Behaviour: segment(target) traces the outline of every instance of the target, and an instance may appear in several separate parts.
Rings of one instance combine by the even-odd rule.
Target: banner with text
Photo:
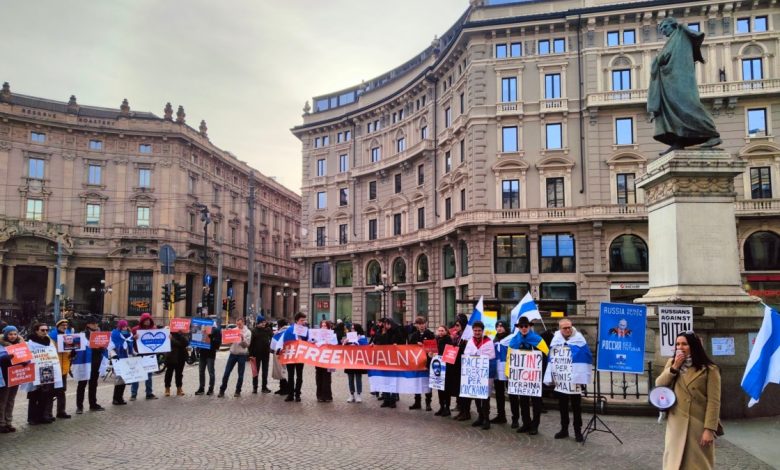
[[[280,364],[302,363],[325,368],[342,369],[367,369],[384,370],[423,371],[427,370],[426,363],[427,356],[423,348],[418,345],[394,345],[348,346],[326,345],[319,346],[305,341],[298,340],[286,342],[279,355]]]
[[[53,384],[55,388],[63,388],[62,373],[57,348],[53,341],[47,346],[31,341],[27,343],[30,351],[33,356],[33,361],[35,365],[35,375],[33,385],[37,386],[49,384]]]
[[[571,348],[567,345],[553,347],[550,351],[548,368],[549,366],[556,392],[568,394],[580,394],[580,389],[577,385],[573,383],[573,357]]]
[[[137,332],[137,339],[136,343],[138,354],[151,354],[171,352],[170,331],[166,329],[142,330],[140,328]]]
[[[659,306],[658,309],[660,346],[660,351],[662,356],[672,357],[674,354],[676,337],[680,332],[693,331],[693,309],[689,306]]]
[[[542,379],[543,355],[541,351],[510,350],[507,362],[508,394],[515,395],[541,397],[542,393]]]
[[[443,362],[442,357],[438,355],[434,355],[431,361],[429,371],[429,388],[442,391],[445,389],[446,363]]]
[[[459,396],[465,398],[471,398],[484,399],[489,397],[490,390],[489,381],[489,358],[481,356],[467,356],[463,355],[461,359],[461,372],[460,391]]]
[[[600,309],[597,360],[597,370],[601,371],[633,373],[641,374],[644,370],[645,336],[647,310],[646,306],[629,304],[601,303]]]
[[[212,330],[215,326],[214,320],[203,318],[193,318],[190,325],[191,340],[190,345],[193,347],[205,349],[210,349],[211,346],[210,341],[211,341],[210,336]]]

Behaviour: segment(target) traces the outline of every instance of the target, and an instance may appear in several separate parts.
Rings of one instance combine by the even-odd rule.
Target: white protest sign
[[[680,332],[693,331],[692,321],[693,311],[692,307],[686,306],[659,306],[658,309],[660,346],[660,351],[662,356],[672,357],[674,354],[676,337]]]
[[[437,390],[444,390],[445,388],[446,364],[439,355],[436,355],[432,358],[429,370],[429,388]]]
[[[58,334],[57,339],[58,352],[83,351],[86,349],[88,343],[84,333],[80,333],[76,334]]]
[[[143,330],[139,329],[137,332],[136,342],[138,354],[151,354],[162,353],[171,351],[170,336],[170,331],[166,329]]]
[[[126,384],[143,381],[147,379],[148,374],[144,369],[141,358],[136,356],[137,357],[131,357],[124,359],[120,359],[113,361],[114,372],[117,376],[122,378]]]
[[[548,367],[551,368],[552,379],[554,383],[556,392],[571,394],[580,394],[579,389],[572,382],[573,369],[572,356],[572,352],[570,347],[565,345],[552,348],[550,351],[550,359]]]
[[[731,356],[735,355],[735,342],[734,337],[719,337],[717,338],[711,338],[712,344],[712,356]]]
[[[308,327],[304,325],[300,325],[296,323],[293,328],[293,333],[297,336],[303,336],[303,337],[307,336],[308,331]]]
[[[489,385],[489,358],[481,356],[462,356],[461,368],[460,397],[484,399],[489,397],[490,388]]]
[[[542,378],[543,356],[541,352],[537,350],[532,351],[510,350],[507,362],[509,370],[508,379],[508,394],[515,395],[541,397],[542,393]]]
[[[346,336],[347,338],[347,342],[350,343],[357,343],[359,339],[358,337],[358,333],[356,332],[347,332]]]
[[[309,339],[316,343],[317,345],[328,344],[337,344],[336,336],[334,331],[326,328],[317,329],[309,329]]]
[[[141,361],[143,369],[148,373],[153,373],[158,372],[159,368],[157,359],[157,355],[150,355],[146,356],[141,356]]]
[[[32,386],[38,386],[48,384],[54,384],[55,388],[63,388],[61,368],[56,346],[53,341],[47,346],[42,345],[33,341],[28,341],[27,344],[30,351],[33,356],[33,361],[35,365],[35,378]]]

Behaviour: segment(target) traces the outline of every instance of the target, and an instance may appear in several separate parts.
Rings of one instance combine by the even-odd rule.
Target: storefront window
[[[336,263],[336,287],[352,287],[353,266],[351,261],[341,261]]]
[[[352,294],[335,294],[336,308],[336,319],[340,319],[346,322],[352,322]]]
[[[428,305],[429,301],[428,296],[428,289],[418,289],[415,291],[416,301],[416,307],[415,311],[417,316],[421,316],[427,319],[429,315]]]
[[[152,271],[130,271],[129,276],[128,311],[128,316],[137,316],[145,312],[151,312],[152,306],[153,284],[153,275]]]

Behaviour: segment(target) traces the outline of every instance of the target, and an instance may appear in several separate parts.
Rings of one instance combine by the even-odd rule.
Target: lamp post
[[[381,282],[377,284],[373,289],[377,292],[382,292],[382,302],[380,312],[380,314],[385,307],[386,300],[385,299],[389,292],[394,292],[399,290],[398,286],[394,283],[389,283],[387,273],[383,272],[381,275]],[[392,310],[388,308],[389,315],[392,317]],[[382,314],[382,317],[386,317],[387,315]]]
[[[206,281],[208,257],[208,226],[211,222],[211,219],[208,207],[204,204],[198,203],[194,206],[201,211],[201,220],[204,224],[204,240],[203,263],[203,287],[202,292],[201,305],[208,308],[207,296],[209,292],[209,287]],[[203,316],[203,312],[201,309],[201,316]]]
[[[290,288],[289,283],[285,282],[283,285],[282,291],[277,291],[276,293],[277,297],[282,297],[283,301],[283,316],[287,318],[287,297],[293,297],[293,298],[297,297],[298,293],[293,290],[295,289]]]
[[[100,279],[100,288],[92,287],[90,288],[90,292],[94,294],[100,292],[100,315],[103,316],[104,312],[104,299],[106,294],[112,294],[112,287],[106,285],[106,281],[104,279]]]

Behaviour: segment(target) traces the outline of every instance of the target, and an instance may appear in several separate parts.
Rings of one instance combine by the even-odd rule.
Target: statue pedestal
[[[763,316],[763,309],[758,298],[747,295],[741,285],[734,205],[735,201],[734,178],[744,172],[746,163],[720,150],[680,150],[671,152],[648,165],[648,173],[637,181],[637,187],[644,189],[648,212],[649,242],[649,291],[635,303],[650,304],[647,329],[654,332],[654,351],[648,346],[648,354],[653,356],[654,376],[659,374],[669,358],[660,355],[656,305],[688,305],[694,307],[693,328],[701,338],[708,353],[712,355],[712,338],[734,338],[735,354],[712,357],[721,368],[722,383],[721,417],[726,418],[780,414],[780,402],[777,391],[768,387],[758,405],[748,410],[746,406],[749,399],[739,386],[749,354],[748,333],[759,331]]]

